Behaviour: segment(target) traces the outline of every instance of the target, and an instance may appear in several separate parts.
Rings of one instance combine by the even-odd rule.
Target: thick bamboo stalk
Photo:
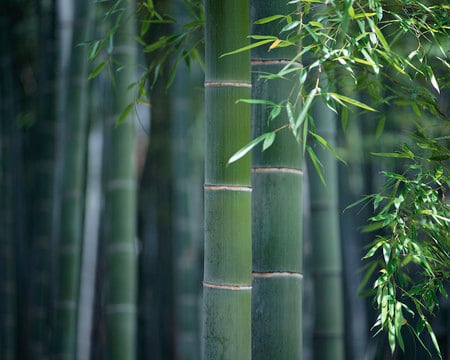
[[[302,353],[302,182],[302,157],[300,146],[287,128],[277,133],[275,143],[263,153],[261,147],[257,147],[253,154],[252,171],[253,198],[252,202],[253,234],[253,284],[252,307],[252,355],[254,359],[301,359]],[[292,81],[281,79],[267,81],[258,76],[262,73],[276,73],[296,54],[290,49],[274,49],[269,53],[266,48],[256,48],[252,53],[253,90],[252,98],[279,102],[288,98],[293,85]],[[274,130],[289,122],[283,114],[268,124],[268,117],[271,109],[264,105],[254,105],[252,112],[252,137],[254,138],[266,132]],[[283,14],[289,11],[284,0],[268,2],[252,1],[252,21],[275,14]],[[273,22],[265,26],[255,25],[252,30],[253,34],[277,35],[280,29]]]
[[[97,275],[97,264],[99,244],[99,233],[102,199],[102,156],[101,158],[103,143],[103,125],[100,121],[96,121],[92,126],[89,134],[87,159],[88,158],[86,181],[86,201],[84,219],[84,241],[82,251],[82,256],[80,274],[80,288],[78,322],[77,347],[77,359],[82,360],[89,359],[91,352],[93,340],[92,338],[93,328],[96,279]],[[92,115],[100,113],[100,106],[91,106],[90,111]],[[101,86],[96,86],[95,89],[100,94]],[[96,104],[102,103],[97,95]]]
[[[193,179],[195,173],[194,152],[195,147],[191,144],[192,139],[189,135],[192,131],[196,116],[194,102],[191,94],[194,88],[195,78],[199,80],[198,72],[191,72],[184,66],[180,64],[172,89],[173,102],[172,123],[172,156],[173,200],[172,221],[174,244],[174,251],[175,329],[176,355],[177,359],[192,360],[200,358],[199,319],[199,309],[200,281],[201,277],[199,246],[193,226],[198,223],[195,212],[191,212],[193,198],[196,194]]]
[[[106,271],[105,275],[106,287],[105,295],[106,303],[106,359],[134,359],[136,352],[136,298],[137,294],[136,271],[137,259],[136,242],[136,177],[134,153],[135,147],[135,120],[134,111],[130,112],[119,126],[114,125],[127,106],[135,101],[134,92],[129,89],[129,85],[136,80],[136,49],[134,39],[135,28],[134,1],[123,2],[121,23],[115,35],[115,47],[113,51],[113,56],[122,70],[114,72],[116,83],[113,105],[113,122],[106,125],[110,127],[110,146],[106,185],[106,206],[107,210],[106,221]]]
[[[345,359],[343,290],[341,249],[338,207],[338,188],[337,159],[330,151],[320,146],[316,146],[314,150],[323,165],[323,171],[327,186],[322,183],[312,164],[310,164],[310,200],[311,204],[310,217],[310,232],[312,239],[312,259],[311,263],[314,286],[315,310],[315,321],[313,335],[313,351],[315,359]],[[315,120],[317,133],[327,140],[330,145],[334,147],[336,143],[336,118],[323,102],[318,102],[313,108],[313,115]]]
[[[16,359],[17,325],[16,301],[17,297],[15,264],[16,256],[14,242],[14,190],[13,149],[14,135],[13,129],[15,125],[14,120],[16,116],[15,109],[15,86],[13,86],[11,53],[9,49],[8,28],[8,22],[6,18],[0,16],[0,38],[5,50],[0,57],[0,184],[0,283],[0,359],[11,360]]]
[[[184,64],[179,64],[171,92],[173,106],[171,128],[173,199],[172,221],[174,245],[174,315],[175,337],[175,357],[180,360],[192,360],[200,358],[200,315],[201,273],[200,251],[201,237],[196,236],[199,230],[203,230],[201,226],[201,218],[193,205],[196,197],[201,198],[201,194],[196,191],[197,178],[200,162],[196,154],[195,143],[200,143],[197,133],[194,140],[192,136],[197,116],[197,100],[193,94],[202,80],[198,66],[188,67]],[[182,24],[193,21],[182,2],[174,2],[174,8],[178,21]]]
[[[76,353],[77,311],[79,280],[80,256],[83,224],[82,219],[83,207],[84,175],[86,143],[88,99],[87,88],[88,69],[87,46],[78,46],[90,38],[91,17],[92,3],[84,0],[76,2],[74,20],[74,27],[70,62],[69,89],[67,95],[67,109],[63,132],[63,167],[61,191],[62,193],[60,233],[58,243],[58,265],[57,269],[58,285],[56,300],[56,322],[53,335],[55,359],[73,359]]]
[[[249,6],[247,1],[233,0],[225,2],[214,0],[207,0],[205,4],[206,56],[205,100],[206,104],[206,159],[204,192],[205,202],[205,249],[203,293],[203,359],[251,359],[251,326],[250,322],[251,282],[251,218],[250,158],[246,157],[227,167],[227,160],[240,148],[250,141],[250,108],[245,104],[236,104],[236,100],[250,98],[250,62],[248,53],[220,58],[222,54],[246,45],[249,32]]]
[[[367,351],[370,338],[369,323],[368,318],[371,307],[371,298],[357,296],[364,273],[360,271],[361,267],[361,259],[364,255],[364,250],[360,245],[370,243],[372,234],[368,233],[364,234],[360,230],[365,225],[367,220],[371,215],[371,209],[367,207],[357,207],[346,209],[349,205],[361,199],[364,195],[376,190],[370,188],[369,166],[365,157],[365,150],[363,144],[367,144],[362,124],[367,120],[358,111],[348,111],[346,128],[337,127],[339,147],[345,151],[347,164],[338,163],[339,205],[342,252],[344,254],[342,263],[345,309],[352,309],[344,312],[345,320],[346,358],[362,358]],[[358,94],[354,89],[354,81],[339,81],[339,90],[347,96],[358,99]],[[367,119],[369,123],[375,123],[375,119]]]
[[[35,150],[33,154],[33,182],[37,188],[33,194],[31,228],[31,251],[33,255],[30,259],[30,337],[28,349],[30,359],[41,359],[49,354],[50,346],[49,342],[50,328],[50,288],[51,258],[49,254],[52,247],[53,223],[53,208],[55,157],[55,82],[56,76],[55,72],[56,56],[55,5],[54,1],[50,2],[39,1],[38,7],[39,29],[39,40],[42,45],[39,49],[37,64],[39,69],[38,73],[37,120],[33,128],[33,141]]]

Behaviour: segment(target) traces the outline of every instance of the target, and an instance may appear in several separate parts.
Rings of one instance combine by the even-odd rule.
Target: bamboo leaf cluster
[[[284,99],[273,109],[282,108],[287,112],[290,123],[288,125],[299,142],[303,142],[303,148],[312,154],[313,150],[306,143],[310,135],[315,133],[314,119],[310,115],[311,106],[319,97],[336,113],[347,107],[355,109],[374,112],[386,105],[410,106],[419,117],[424,111],[440,117],[445,117],[440,107],[436,96],[447,81],[445,77],[434,73],[433,64],[438,60],[449,67],[445,48],[448,44],[449,23],[448,6],[436,2],[402,1],[389,2],[372,0],[359,2],[351,1],[292,1],[300,5],[298,9],[288,14],[272,14],[256,21],[255,25],[275,23],[279,31],[271,34],[249,36],[255,41],[249,45],[231,51],[224,55],[231,55],[258,47],[264,47],[268,52],[276,48],[297,47],[296,55],[276,73],[261,75],[267,79],[284,78],[293,72],[298,75],[289,99]],[[356,89],[367,91],[372,105],[335,91],[346,78],[350,79]],[[302,106],[299,115],[292,110],[298,102]],[[321,81],[322,74],[326,74],[328,81]],[[391,94],[387,97],[382,95],[386,90]],[[380,111],[380,125],[384,122]]]
[[[419,136],[415,136],[416,148],[404,144],[396,153],[386,153],[381,156],[408,159],[409,164],[404,173],[384,172],[386,180],[383,190],[379,193],[369,196],[364,200],[370,200],[376,213],[370,219],[365,231],[378,231],[379,234],[369,247],[364,259],[369,259],[366,276],[362,286],[365,286],[370,278],[374,277],[373,290],[375,303],[380,313],[373,328],[387,332],[390,347],[393,352],[397,345],[404,351],[403,328],[411,331],[421,344],[425,347],[422,337],[423,332],[428,333],[437,354],[441,356],[439,346],[429,319],[439,305],[439,295],[447,297],[444,284],[450,279],[450,245],[448,235],[450,231],[450,207],[446,197],[450,181],[448,164],[445,160],[449,158],[448,141],[446,137],[434,138],[424,133]]]

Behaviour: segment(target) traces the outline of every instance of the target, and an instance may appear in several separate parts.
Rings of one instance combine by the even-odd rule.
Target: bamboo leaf
[[[300,21],[296,20],[297,21],[294,21],[288,24],[282,28],[280,32],[283,32],[291,30],[299,26],[300,25]]]
[[[372,29],[375,33],[385,49],[389,52],[391,51],[390,47],[384,36],[379,28],[375,25],[374,26],[373,24]]]
[[[308,111],[317,92],[317,88],[314,88],[308,95],[304,103],[300,113],[295,122],[293,129],[294,134],[297,136],[298,132],[298,130],[306,118]]]
[[[386,116],[382,116],[379,121],[377,126],[376,133],[376,139],[379,139],[383,132],[386,119]]]
[[[129,114],[133,108],[134,104],[135,103],[131,103],[126,106],[126,107],[122,112],[119,117],[116,123],[116,127],[117,126],[121,125],[126,118]]]
[[[441,354],[439,345],[437,339],[433,330],[431,326],[428,321],[425,321],[425,325],[429,334],[436,351],[437,352],[440,359],[442,359],[442,355]]]
[[[320,143],[327,149],[339,160],[345,164],[346,164],[346,162],[335,150],[325,139],[316,133],[310,131],[310,133],[314,138],[316,140]]]
[[[295,127],[294,112],[294,110],[292,104],[289,102],[287,102],[286,109],[287,114],[290,125],[292,129]]]
[[[380,157],[397,158],[402,158],[411,159],[411,156],[407,154],[403,153],[375,153],[371,152],[371,155],[380,156]]]
[[[273,120],[277,117],[278,117],[281,112],[281,106],[277,105],[275,105],[272,109],[269,115],[269,121]]]
[[[264,140],[263,145],[263,151],[264,151],[272,145],[275,139],[276,134],[274,133],[276,132],[269,132]]]
[[[269,39],[265,40],[262,40],[243,47],[223,54],[218,58],[223,58],[223,57],[235,54],[242,52],[247,51],[254,48],[261,46],[268,43],[273,42],[273,39]]]
[[[264,24],[283,18],[284,18],[287,16],[278,14],[276,15],[269,16],[261,19],[256,20],[254,23],[255,24]]]
[[[232,155],[228,161],[228,165],[238,160],[244,156],[260,143],[267,140],[265,139],[267,138],[274,135],[269,135],[272,133],[264,133],[256,138],[240,149],[234,154]]]
[[[430,79],[431,83],[438,93],[440,93],[440,90],[439,85],[435,76],[433,72]]]
[[[314,167],[318,174],[320,178],[322,183],[326,186],[326,182],[324,178],[322,169],[323,167],[319,159],[313,150],[310,146],[307,146],[307,150]]]
[[[276,36],[270,35],[250,35],[249,38],[256,40],[276,40],[277,38]]]
[[[88,79],[89,80],[93,79],[94,78],[99,75],[106,65],[107,63],[107,61],[104,61],[101,63],[89,74]]]
[[[340,94],[334,93],[332,93],[334,92],[326,94],[333,98],[350,104],[370,111],[377,112],[375,109],[359,101]]]
[[[95,58],[98,55],[100,47],[101,42],[99,41],[95,41],[91,46],[89,50],[88,58],[91,60]]]
[[[270,45],[269,50],[269,51],[277,47],[281,42],[281,40],[279,39],[277,39]]]
[[[273,106],[278,106],[278,104],[272,101],[267,100],[263,99],[240,99],[235,102],[237,103],[241,103],[239,102],[250,104],[257,104]]]

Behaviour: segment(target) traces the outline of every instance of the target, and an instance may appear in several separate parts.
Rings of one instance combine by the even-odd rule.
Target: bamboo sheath
[[[262,153],[262,147],[257,147],[253,154],[252,169],[252,184],[253,192],[252,207],[253,279],[252,310],[252,358],[257,359],[301,359],[302,353],[302,180],[302,158],[300,146],[288,129],[277,132],[275,143]],[[270,80],[262,79],[260,75],[266,73],[276,73],[295,55],[290,48],[270,50],[262,47],[252,50],[252,98],[279,102],[288,98],[293,85],[292,81],[284,79]],[[283,114],[268,124],[268,118],[271,108],[259,104],[252,107],[252,138],[276,129],[289,122]],[[284,1],[252,1],[252,21],[275,14],[284,14],[293,9],[289,9]],[[254,25],[251,34],[277,35],[279,31],[276,21],[265,25]]]
[[[249,26],[249,10],[248,1],[236,0],[227,1],[207,0],[205,4],[206,28],[206,69],[205,90],[206,112],[206,159],[204,196],[205,200],[204,218],[205,222],[205,249],[203,303],[203,359],[251,359],[250,337],[251,265],[251,218],[250,160],[248,156],[235,163],[227,166],[227,162],[233,153],[250,141],[250,106],[235,101],[250,98],[250,61],[248,52],[220,58],[222,54],[248,44]]]

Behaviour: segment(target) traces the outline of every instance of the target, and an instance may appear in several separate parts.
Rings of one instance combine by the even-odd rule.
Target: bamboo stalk
[[[313,350],[315,359],[345,359],[343,290],[342,275],[342,266],[338,206],[338,187],[337,160],[331,152],[320,145],[314,149],[323,166],[323,172],[327,183],[326,188],[311,164],[309,173],[311,208],[310,214],[312,245],[313,258],[311,262],[314,285],[314,296],[316,305],[313,338]],[[313,108],[313,115],[315,119],[317,133],[327,140],[330,145],[334,147],[336,143],[336,120],[333,113],[329,110],[323,102],[318,102]]]
[[[115,42],[113,57],[117,63],[117,67],[122,67],[120,71],[114,71],[116,84],[113,105],[113,122],[106,125],[110,132],[110,146],[105,195],[107,212],[106,219],[106,271],[105,276],[106,288],[105,292],[106,306],[106,358],[111,360],[118,359],[133,359],[136,354],[136,332],[137,256],[135,239],[136,233],[136,175],[134,154],[135,146],[135,117],[133,111],[129,112],[123,122],[117,126],[115,124],[126,107],[135,101],[133,93],[128,86],[136,80],[136,63],[137,57],[134,42],[135,27],[134,2],[129,1],[123,3],[120,26],[114,36]]]
[[[0,289],[0,358],[7,360],[16,359],[17,353],[16,349],[17,339],[17,316],[16,307],[17,295],[16,272],[16,254],[14,244],[15,237],[14,224],[14,172],[14,161],[13,150],[14,136],[15,118],[15,88],[12,76],[12,62],[8,36],[8,21],[0,16],[0,38],[5,50],[0,56],[0,183]]]
[[[253,284],[252,307],[252,355],[254,359],[302,359],[302,180],[303,176],[300,146],[288,129],[277,132],[275,143],[263,153],[261,147],[257,147],[253,154],[252,171],[253,198],[252,202],[253,234]],[[259,77],[261,73],[277,73],[295,54],[295,50],[287,49],[274,49],[268,52],[266,48],[260,47],[252,50],[252,98],[279,102],[288,98],[293,85],[292,81],[281,79],[267,81]],[[269,123],[268,118],[271,109],[264,105],[253,105],[252,114],[252,138],[276,129],[289,122],[283,114]],[[252,1],[252,21],[276,14],[283,14],[290,10],[284,0],[268,2]],[[277,35],[279,31],[275,21],[262,26],[256,24],[252,29],[252,34]]]
[[[248,156],[227,167],[227,162],[233,153],[250,141],[250,108],[245,104],[236,104],[237,100],[250,97],[250,64],[248,52],[219,59],[222,54],[246,45],[249,32],[249,7],[247,1],[233,0],[227,2],[208,0],[205,4],[206,56],[205,100],[206,106],[206,158],[204,195],[205,199],[205,250],[203,300],[203,359],[251,359],[250,337],[251,327],[250,319],[251,283],[251,214],[250,160]]]
[[[174,252],[175,328],[176,355],[177,359],[198,359],[200,355],[199,322],[199,302],[201,273],[199,248],[193,225],[198,223],[195,212],[190,211],[193,198],[196,194],[194,190],[193,176],[195,172],[194,153],[190,136],[195,120],[195,113],[194,102],[191,96],[197,76],[183,65],[179,65],[172,93],[173,98],[172,127],[171,131],[172,143],[172,157],[173,199],[172,222],[174,242]]]
[[[36,190],[33,194],[31,228],[31,251],[33,255],[30,259],[31,272],[30,277],[30,342],[28,349],[30,359],[41,359],[49,354],[50,346],[49,341],[50,329],[49,325],[50,317],[50,287],[51,259],[48,255],[52,247],[53,225],[53,200],[55,160],[55,81],[56,77],[55,70],[56,58],[55,3],[40,1],[38,5],[39,31],[39,40],[42,45],[39,49],[37,65],[39,69],[37,105],[37,121],[33,128],[34,135],[32,140],[36,149],[33,154],[33,182],[36,186]]]
[[[87,46],[78,46],[90,38],[92,3],[85,0],[77,2],[75,8],[72,50],[70,61],[69,89],[67,95],[67,109],[65,121],[63,127],[63,166],[61,190],[62,194],[60,235],[58,241],[58,251],[56,308],[54,336],[54,359],[73,359],[76,353],[77,311],[82,233],[83,225],[82,221],[84,180],[84,169],[86,145],[88,98],[87,89],[88,69]]]

